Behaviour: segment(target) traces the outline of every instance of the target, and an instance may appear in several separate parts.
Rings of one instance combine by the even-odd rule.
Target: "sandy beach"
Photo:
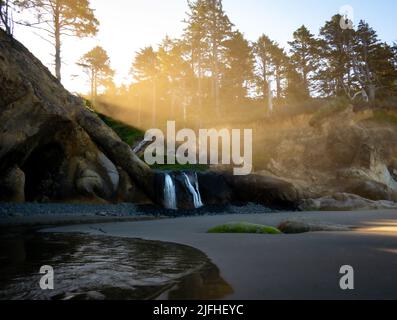
[[[176,243],[191,246],[205,253],[220,270],[221,276],[233,288],[233,292],[224,299],[397,299],[397,212],[393,210],[384,211],[274,213],[247,215],[229,215],[188,217],[150,221],[138,221],[94,224],[90,223],[50,228],[41,231],[60,233],[84,233],[94,235],[101,235]],[[281,222],[290,219],[315,223],[327,223],[351,226],[357,228],[350,232],[321,232],[291,235],[218,234],[206,234],[209,228],[224,223],[242,221],[276,226]],[[346,291],[340,290],[339,281],[342,276],[339,272],[342,265],[351,265],[355,272],[355,290]]]

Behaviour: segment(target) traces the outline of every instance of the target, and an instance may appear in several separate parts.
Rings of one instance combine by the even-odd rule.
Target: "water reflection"
[[[108,237],[98,237],[83,235],[42,234],[35,233],[22,236],[18,234],[0,236],[0,299],[38,299],[42,300],[61,299],[157,299],[220,299],[231,293],[233,289],[220,277],[218,268],[212,264],[204,254],[195,249],[185,246],[158,242]],[[39,270],[42,265],[51,265],[55,271],[54,290],[41,290],[39,286],[40,277]]]

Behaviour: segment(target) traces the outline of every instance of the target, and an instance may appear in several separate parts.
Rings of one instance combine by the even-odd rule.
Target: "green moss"
[[[116,132],[116,133],[123,141],[131,146],[143,139],[145,133],[138,129],[111,118],[102,114],[98,114],[98,115],[105,123],[107,125]]]
[[[212,228],[207,233],[213,233],[244,234],[282,234],[281,231],[273,227],[262,225],[243,222],[238,223],[230,223]]]
[[[144,132],[140,130],[121,122],[99,113],[97,113],[104,123],[116,132],[116,133],[123,141],[131,146],[135,145],[137,142],[141,141],[144,137]],[[209,166],[205,165],[183,165],[177,164],[173,165],[169,165],[155,165],[151,166],[152,169],[164,171],[205,171],[209,169]]]

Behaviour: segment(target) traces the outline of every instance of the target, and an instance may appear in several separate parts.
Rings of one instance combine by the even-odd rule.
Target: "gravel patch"
[[[202,208],[194,210],[169,210],[153,206],[139,206],[132,204],[126,203],[111,205],[81,204],[55,204],[25,203],[21,204],[9,203],[0,203],[0,225],[21,225],[25,224],[29,225],[52,224],[67,224],[104,222],[137,220],[154,219],[166,217],[180,217],[221,215],[230,214],[262,214],[275,212],[275,211],[261,205],[251,204],[242,205],[212,206],[206,206]]]

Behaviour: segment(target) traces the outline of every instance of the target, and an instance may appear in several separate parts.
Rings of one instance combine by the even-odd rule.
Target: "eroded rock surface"
[[[336,193],[351,193],[375,201],[383,200],[392,201],[397,201],[397,126],[390,123],[381,123],[370,120],[373,115],[372,110],[357,112],[353,112],[353,108],[347,108],[345,111],[325,119],[314,126],[310,120],[312,116],[305,115],[292,120],[278,123],[272,127],[261,129],[256,146],[256,167],[266,175],[271,174],[291,182],[300,190],[304,198],[316,198]]]
[[[25,47],[0,31],[0,158],[1,188],[7,191],[2,193],[2,201],[52,201],[97,199],[106,201],[130,199],[130,195],[122,194],[120,187],[120,170],[124,171],[131,180],[132,184],[141,190],[155,202],[157,201],[153,186],[153,173],[143,162],[138,159],[127,144],[123,143],[117,135],[98,118],[96,114],[87,108],[82,100],[66,91],[58,81]]]
[[[300,209],[304,211],[339,211],[362,210],[391,209],[397,209],[397,203],[390,201],[383,200],[375,201],[363,198],[359,196],[352,194],[341,193],[337,193],[331,196],[328,196],[315,199],[306,199],[300,204]]]
[[[0,187],[2,191],[0,201],[34,201],[43,202],[66,201],[97,202],[101,203],[110,201],[119,202],[152,203],[164,205],[163,179],[162,175],[151,170],[95,113],[87,108],[82,99],[69,93],[38,59],[33,56],[24,46],[0,30]],[[234,177],[227,175],[218,177],[209,175],[200,177],[200,186],[207,204],[223,204],[235,201],[257,202],[274,207],[295,208],[299,197],[292,185],[281,180],[254,175],[245,177]],[[182,208],[192,209],[191,195],[182,181],[176,181],[178,199],[183,204]]]

